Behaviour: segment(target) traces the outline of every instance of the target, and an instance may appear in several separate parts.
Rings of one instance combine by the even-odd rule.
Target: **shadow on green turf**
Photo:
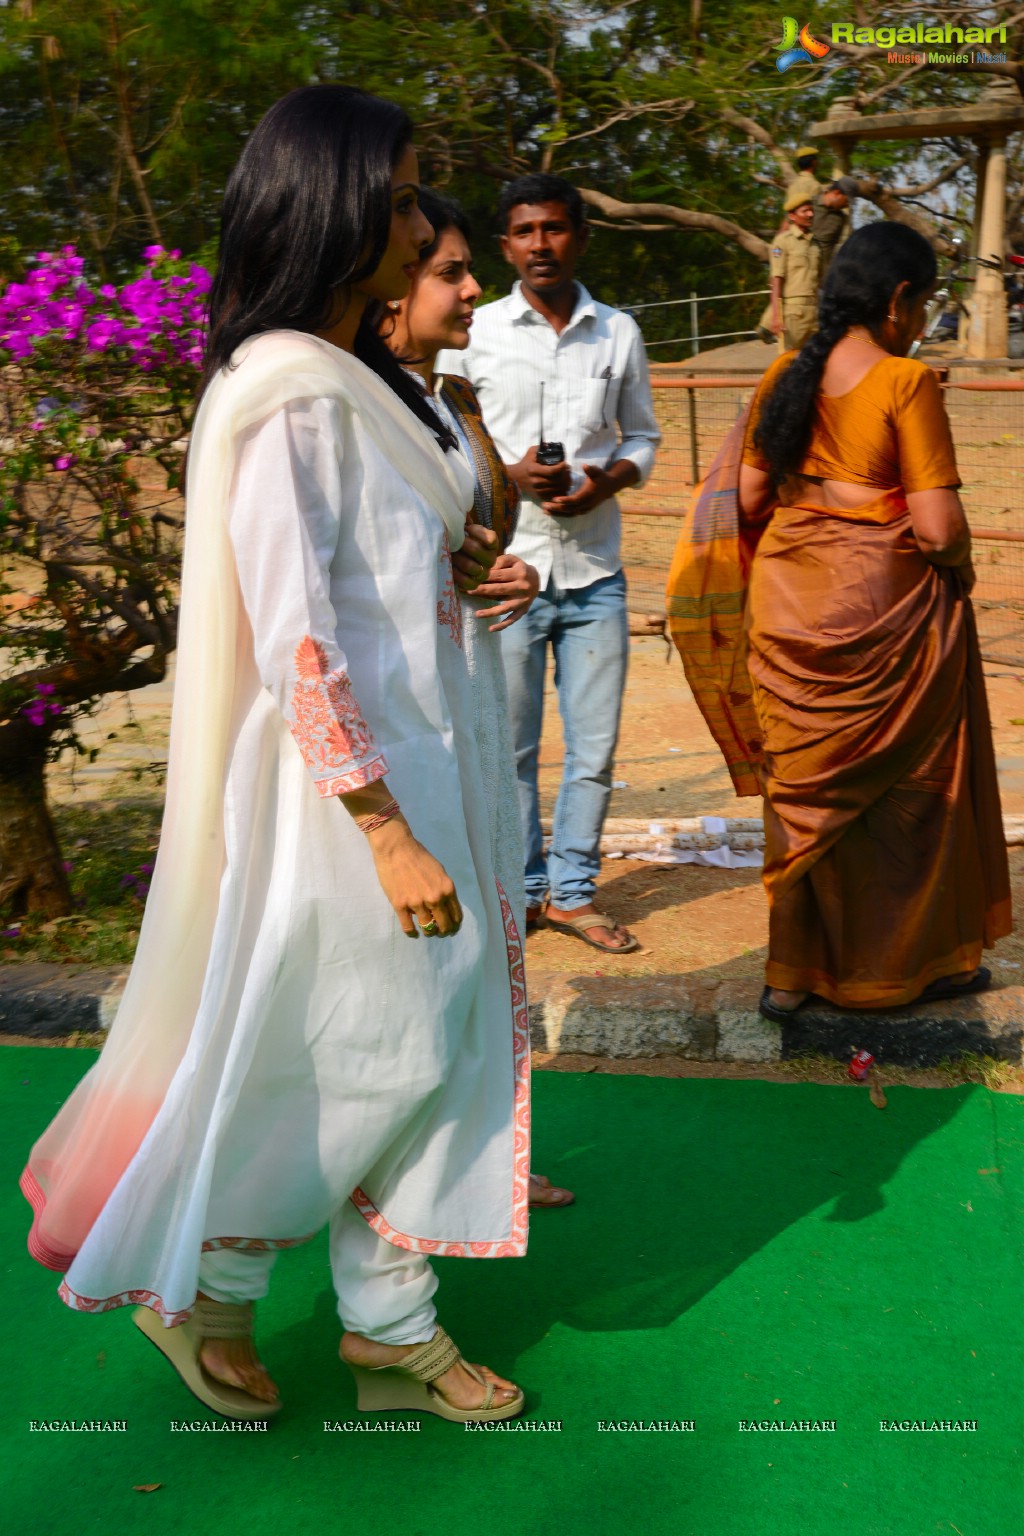
[[[894,1091],[887,1111],[877,1111],[860,1088],[540,1073],[534,1078],[534,1167],[577,1191],[575,1207],[533,1213],[528,1257],[497,1263],[439,1259],[439,1316],[467,1354],[507,1374],[558,1326],[593,1335],[658,1334],[788,1228],[821,1208],[830,1223],[863,1223],[886,1204],[886,1185],[918,1144],[943,1129],[979,1089]],[[296,1412],[352,1411],[355,1392],[336,1360],[339,1331],[323,1239],[281,1256],[269,1300],[262,1308],[261,1346]],[[18,1199],[4,1202],[12,1248],[22,1245],[29,1209]],[[50,1283],[25,1257],[15,1268],[39,1307]],[[17,1125],[23,1148],[7,1150],[11,1175],[48,1116],[39,1112],[36,1123]],[[170,1386],[145,1351],[145,1372],[156,1393]],[[46,1056],[68,1076],[68,1053],[37,1053],[36,1081]],[[125,1349],[141,1364],[141,1341],[124,1336]],[[74,1318],[72,1331],[82,1344],[91,1320]],[[68,1089],[55,1083],[47,1095],[53,1111]],[[179,1412],[199,1411],[182,1392]]]
[[[663,1331],[790,1226],[822,1208],[827,1222],[859,1224],[884,1208],[887,1184],[919,1143],[943,1129],[979,1089],[894,1091],[884,1113],[871,1106],[866,1089],[743,1082],[686,1081],[536,1074],[534,1167],[575,1189],[578,1203],[569,1209],[533,1212],[526,1260],[492,1263],[439,1259],[438,1315],[468,1356],[515,1376],[518,1361],[560,1325],[577,1332],[612,1335]],[[290,1376],[304,1382],[322,1375],[325,1357],[332,1359],[339,1331],[322,1253],[307,1271],[309,1283],[326,1282],[308,1302],[313,1315],[268,1340],[268,1354],[290,1361]]]

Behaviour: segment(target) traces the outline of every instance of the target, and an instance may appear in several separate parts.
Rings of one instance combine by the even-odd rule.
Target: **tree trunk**
[[[47,732],[34,727],[43,738],[34,751],[25,751],[22,722],[16,719],[0,729],[0,913],[17,918],[33,912],[52,917],[68,915],[72,909],[71,893],[55,829],[47,806],[45,776]],[[14,743],[4,739],[15,733],[21,737],[21,751],[10,751]]]

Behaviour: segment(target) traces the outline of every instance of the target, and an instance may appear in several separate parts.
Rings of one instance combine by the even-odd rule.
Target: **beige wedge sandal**
[[[141,1306],[132,1315],[133,1323],[166,1358],[189,1390],[204,1406],[229,1419],[251,1421],[267,1420],[281,1410],[280,1399],[264,1402],[241,1389],[218,1381],[205,1370],[200,1359],[200,1349],[207,1338],[242,1339],[253,1337],[254,1304],[222,1304],[199,1298],[190,1319],[177,1326],[168,1329],[151,1309]]]
[[[347,1362],[357,1385],[357,1405],[360,1412],[383,1412],[400,1410],[428,1412],[453,1422],[477,1422],[517,1417],[525,1408],[525,1397],[520,1389],[510,1402],[496,1404],[494,1400],[498,1387],[484,1378],[474,1367],[463,1360],[457,1347],[443,1329],[438,1327],[434,1337],[395,1365],[370,1369]],[[484,1402],[476,1408],[460,1409],[450,1404],[431,1383],[457,1363],[461,1363],[474,1379],[485,1387]]]

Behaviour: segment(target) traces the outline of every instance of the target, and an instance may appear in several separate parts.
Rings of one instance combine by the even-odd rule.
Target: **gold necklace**
[[[888,356],[892,356],[888,349],[882,346],[871,338],[867,336],[855,335],[849,329],[845,334],[844,339],[854,339],[859,340],[877,349],[882,351]]]

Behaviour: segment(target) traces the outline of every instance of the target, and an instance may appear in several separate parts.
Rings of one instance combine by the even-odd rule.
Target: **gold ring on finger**
[[[434,936],[439,932],[439,928],[437,922],[432,920],[421,924],[421,931],[428,936]]]

